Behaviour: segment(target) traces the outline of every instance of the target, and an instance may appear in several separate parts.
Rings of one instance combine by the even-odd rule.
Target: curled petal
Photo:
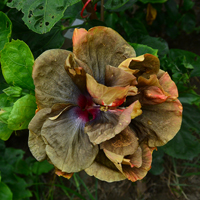
[[[124,101],[129,90],[129,86],[123,87],[107,87],[104,85],[97,83],[97,82],[91,75],[87,74],[86,73],[86,77],[87,89],[90,95],[94,98],[94,102],[101,105],[112,106],[113,103],[115,107],[116,106],[121,105]]]
[[[55,174],[59,176],[62,176],[68,179],[70,179],[73,175],[73,173],[68,173],[60,171],[62,170],[56,169]]]
[[[41,136],[41,129],[43,125],[46,120],[50,115],[51,111],[51,108],[44,108],[46,109],[39,110],[29,124],[29,136],[28,145],[30,149],[30,150],[33,155],[38,161],[42,161],[42,160],[46,159],[47,155],[46,157],[45,145],[46,146]]]
[[[124,69],[129,68],[133,70],[139,70],[139,72],[137,71],[133,72],[133,74],[137,74],[137,76],[145,74],[149,75],[153,74],[157,74],[159,70],[160,66],[160,62],[158,58],[157,57],[150,54],[145,54],[137,57],[129,58],[122,62],[118,67]]]
[[[135,106],[137,107],[136,103],[135,102],[125,109],[120,110],[120,109],[113,110],[109,110],[105,112],[101,112],[95,119],[86,123],[84,130],[88,135],[91,142],[95,145],[95,144],[99,144],[114,137],[127,127],[130,124],[131,120],[131,115],[133,111]]]
[[[128,127],[125,129],[120,133],[113,138],[104,142],[100,144],[100,148],[103,149],[105,149],[116,154],[125,156],[128,155],[133,154],[137,149],[139,144],[138,143],[138,138],[137,138],[135,133]]]
[[[111,87],[115,86],[124,87],[129,86],[127,85],[133,86],[137,85],[136,77],[133,75],[119,68],[113,67],[109,65],[106,66],[105,84],[106,86]]]
[[[68,102],[69,103],[73,103],[77,104],[76,100],[77,100],[80,93],[79,89],[77,87],[71,80],[64,68],[65,62],[68,56],[71,52],[64,50],[59,49],[50,50],[46,51],[38,57],[35,61],[33,68],[33,74],[32,74],[35,86],[35,90],[36,100],[39,109],[44,108],[51,108],[54,104],[63,102],[64,103]]]
[[[90,69],[92,69],[93,73],[92,75],[98,83],[104,84],[105,80],[105,69],[106,65],[110,65],[116,67],[123,61],[127,58],[135,56],[135,52],[133,48],[116,32],[110,28],[100,26],[92,28],[88,31],[84,29],[75,29],[73,37],[73,52],[77,58],[81,60],[88,65]]]
[[[43,139],[46,145],[46,153],[48,157],[54,166],[63,172],[70,173],[76,172],[84,169],[90,166],[94,160],[98,152],[98,147],[91,144],[89,140],[87,135],[83,131],[83,127],[84,125],[81,119],[78,118],[76,111],[77,107],[75,107],[63,113],[58,119],[54,120],[47,119],[44,124],[42,128],[41,133]]]
[[[111,182],[116,181],[120,181],[126,179],[126,178],[115,166],[105,155],[102,150],[100,150],[95,160],[89,168],[85,169],[86,173],[91,176],[94,176],[99,179],[103,181]]]

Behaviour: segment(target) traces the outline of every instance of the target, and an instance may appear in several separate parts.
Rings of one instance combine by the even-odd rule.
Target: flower
[[[40,55],[35,61],[33,68],[33,78],[35,86],[35,90],[36,100],[38,107],[36,114],[31,121],[29,125],[29,147],[34,157],[39,161],[46,159],[56,167],[56,174],[69,178],[76,172],[83,170],[90,175],[102,180],[109,182],[122,180],[127,178],[132,181],[140,180],[146,175],[151,166],[153,150],[158,146],[162,146],[174,137],[180,128],[182,117],[182,106],[178,99],[178,92],[175,84],[167,73],[159,69],[160,65],[159,59],[151,54],[147,54],[137,57],[134,50],[120,35],[110,28],[102,27],[95,27],[87,31],[84,29],[75,29],[73,36],[73,53],[66,50],[57,49],[49,50]]]

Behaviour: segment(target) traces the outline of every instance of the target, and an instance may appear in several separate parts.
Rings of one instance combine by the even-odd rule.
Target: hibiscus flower
[[[33,68],[33,78],[35,86],[35,90],[36,100],[38,107],[36,114],[31,121],[29,125],[29,147],[34,157],[39,161],[46,159],[56,167],[56,174],[69,178],[76,172],[83,170],[89,175],[108,182],[119,181],[127,178],[132,181],[140,180],[146,175],[151,166],[153,150],[158,146],[162,146],[174,137],[180,128],[182,117],[182,106],[178,99],[178,93],[176,85],[171,79],[167,72],[160,70],[160,64],[159,59],[155,56],[148,54],[136,57],[135,51],[118,33],[111,29],[106,27],[95,27],[87,31],[84,29],[75,29],[73,36],[73,53],[67,50],[55,49],[46,51],[36,59]]]

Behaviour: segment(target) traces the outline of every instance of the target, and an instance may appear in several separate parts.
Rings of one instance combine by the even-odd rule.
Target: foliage
[[[200,154],[199,136],[200,124],[200,95],[196,93],[196,88],[191,84],[191,80],[200,76],[200,56],[191,52],[178,49],[170,49],[167,42],[163,38],[175,39],[182,34],[190,34],[198,31],[195,13],[193,9],[195,3],[191,0],[183,0],[181,5],[174,0],[105,0],[104,22],[97,20],[85,19],[83,24],[76,26],[88,29],[94,26],[101,25],[111,27],[121,34],[135,49],[137,56],[145,53],[149,53],[159,57],[161,64],[161,68],[169,73],[177,85],[179,90],[180,100],[183,104],[183,119],[182,126],[178,134],[166,145],[153,154],[154,157],[151,172],[155,175],[162,173],[164,169],[163,164],[165,155],[178,159],[192,160]],[[31,76],[33,63],[35,58],[47,49],[60,48],[63,44],[65,39],[62,32],[72,27],[66,25],[71,23],[78,18],[83,5],[79,0],[70,0],[52,1],[40,0],[36,1],[26,0],[14,0],[10,1],[4,0],[0,2],[0,19],[0,60],[1,64],[0,81],[0,139],[5,141],[9,139],[13,131],[27,129],[29,123],[35,112],[36,108],[34,93],[34,84]],[[4,142],[0,141],[0,199],[4,200],[17,199],[27,199],[33,195],[38,196],[35,192],[27,189],[37,181],[36,176],[48,172],[53,167],[46,163],[39,163],[35,161],[30,157],[23,159],[24,151],[11,148],[6,148]],[[151,26],[146,21],[147,16],[145,11],[149,3],[156,9],[157,14]],[[80,190],[75,191],[65,188],[61,183],[59,187],[69,196],[76,196],[80,197]],[[73,184],[82,184],[81,179],[75,176]],[[100,19],[100,3],[97,4],[97,15]],[[97,1],[93,1],[93,6]],[[195,167],[199,167],[198,163]]]

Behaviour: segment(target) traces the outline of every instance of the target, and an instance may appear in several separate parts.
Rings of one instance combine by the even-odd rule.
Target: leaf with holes
[[[37,57],[46,50],[51,49],[61,48],[63,44],[65,39],[63,35],[62,34],[62,23],[60,20],[51,30],[51,31],[45,34],[40,34],[36,33],[31,30],[25,25],[23,19],[22,21],[23,13],[20,11],[15,10],[17,9],[12,9],[8,12],[8,16],[12,22],[13,26],[13,28],[12,35],[13,39],[18,39],[22,40],[28,45],[32,52],[35,58]]]
[[[28,46],[22,41],[16,40],[12,40],[12,42],[6,44],[4,48],[1,53],[1,64],[3,75],[7,83],[11,85],[18,86],[25,89],[34,90],[34,86],[32,76],[32,67],[34,63],[34,59],[32,54]]]
[[[62,18],[66,9],[70,6],[80,1],[81,0],[53,0],[55,1],[41,0],[36,1],[28,0],[12,0],[11,2],[7,4],[9,7],[13,8],[17,8],[17,9],[22,11],[24,14],[23,20],[28,27],[35,32],[38,33],[42,34],[47,32],[51,30],[54,25]]]
[[[35,113],[36,107],[37,109],[36,103],[35,96],[27,94],[28,95],[26,95],[19,99],[15,102],[12,110],[8,120],[8,128],[12,129],[13,130],[18,130],[27,129],[30,121],[33,117]]]
[[[12,24],[10,20],[7,16],[7,15],[2,12],[0,12],[0,52],[4,47],[4,46],[8,41],[9,43],[9,40],[11,36],[12,28]]]

